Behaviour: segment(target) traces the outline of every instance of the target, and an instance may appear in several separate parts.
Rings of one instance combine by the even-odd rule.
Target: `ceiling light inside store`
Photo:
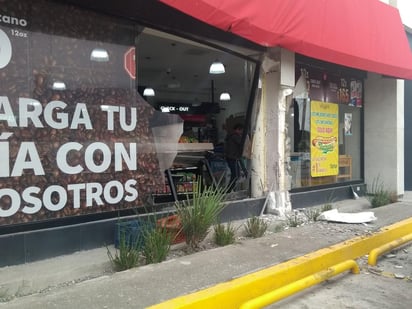
[[[224,64],[217,60],[211,64],[209,71],[210,74],[221,74],[225,73],[225,69]]]
[[[231,99],[231,97],[229,93],[225,92],[223,93],[221,93],[220,97],[220,101],[230,101]]]
[[[52,88],[54,90],[66,90],[66,86],[64,82],[59,81],[55,81],[54,83],[53,81]]]
[[[93,49],[90,56],[90,60],[92,61],[101,62],[105,62],[109,61],[109,56],[108,51],[102,48],[96,48],[94,49]]]
[[[155,92],[153,88],[148,88],[150,87],[146,88],[145,87],[143,94],[143,96],[148,96],[146,97],[155,96]]]

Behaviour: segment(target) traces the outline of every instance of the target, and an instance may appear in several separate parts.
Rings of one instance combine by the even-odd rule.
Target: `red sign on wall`
[[[128,49],[124,55],[124,66],[125,70],[132,79],[135,79],[136,77],[136,64],[135,49],[136,48],[132,47]]]

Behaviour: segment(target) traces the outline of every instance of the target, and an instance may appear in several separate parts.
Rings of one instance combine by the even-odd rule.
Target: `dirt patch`
[[[265,236],[277,234],[280,238],[288,235],[299,238],[299,235],[310,235],[314,238],[318,237],[323,238],[327,238],[330,244],[334,244],[344,240],[358,236],[370,234],[379,229],[372,224],[353,224],[337,223],[322,221],[314,221],[312,212],[315,208],[308,209],[302,209],[296,210],[290,213],[284,218],[274,215],[266,214],[259,217],[266,222],[268,226]],[[173,245],[167,260],[180,257],[200,251],[208,250],[219,247],[214,243],[214,233],[212,228],[208,235],[202,243],[197,251],[192,250],[184,243]],[[236,232],[235,243],[240,244],[244,241],[253,239],[246,236],[245,226],[248,219],[229,222],[235,227]]]

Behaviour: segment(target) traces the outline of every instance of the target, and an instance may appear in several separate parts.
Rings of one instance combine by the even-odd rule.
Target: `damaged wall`
[[[263,62],[261,77],[262,82],[260,106],[258,110],[256,128],[254,135],[252,150],[252,196],[256,197],[269,194],[270,199],[266,209],[270,212],[274,212],[281,215],[285,212],[291,210],[289,195],[290,182],[287,170],[288,165],[287,146],[287,128],[285,123],[287,107],[286,95],[289,94],[281,84],[282,77],[280,73],[280,67],[284,70],[289,70],[294,72],[294,60],[292,65],[289,64],[289,68],[283,66],[272,56],[267,55]],[[289,62],[291,57],[287,54]]]

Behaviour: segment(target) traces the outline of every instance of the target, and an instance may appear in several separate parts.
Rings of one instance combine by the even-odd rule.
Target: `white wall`
[[[393,133],[396,133],[396,143],[395,148],[397,149],[396,154],[391,154],[396,156],[396,164],[391,164],[395,170],[396,175],[391,175],[391,178],[396,178],[397,182],[392,185],[399,195],[404,195],[404,115],[404,80],[391,80],[392,82],[390,88],[392,95],[391,103],[396,102],[396,108],[394,105],[392,111],[396,116],[396,128],[393,128]],[[403,24],[410,28],[412,27],[412,0],[382,0],[380,1],[398,8],[400,15]],[[388,168],[387,164],[385,160],[385,167]]]
[[[370,186],[378,177],[384,185],[386,189],[395,191],[399,195],[404,194],[404,180],[403,176],[404,166],[404,162],[403,158],[404,150],[403,132],[404,128],[403,111],[403,81],[390,78],[384,78],[377,74],[369,73],[368,77],[365,81],[365,103],[364,107],[365,117],[365,129],[364,133],[365,145],[365,182]]]

